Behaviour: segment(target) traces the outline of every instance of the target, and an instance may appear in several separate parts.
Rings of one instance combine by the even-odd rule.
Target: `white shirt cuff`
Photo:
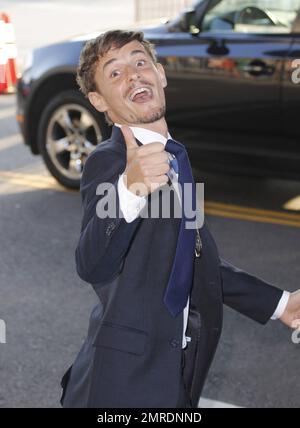
[[[285,310],[289,299],[290,293],[286,291],[283,291],[283,294],[272,317],[270,318],[273,320],[279,319],[281,317]]]
[[[120,208],[127,223],[134,221],[139,215],[142,210],[146,204],[146,196],[140,196],[136,195],[129,190],[126,186],[123,179],[124,175],[123,173],[119,178],[118,183],[118,192],[119,196]]]

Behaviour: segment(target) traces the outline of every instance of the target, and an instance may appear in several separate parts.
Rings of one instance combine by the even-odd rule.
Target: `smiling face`
[[[143,46],[139,41],[135,40],[126,44],[120,48],[112,48],[100,59],[97,65],[95,75],[95,82],[99,92],[89,92],[88,96],[90,101],[97,110],[107,113],[112,122],[122,124],[131,125],[150,124],[164,119],[165,111],[165,100],[164,89],[167,84],[165,74],[161,64],[154,64],[151,58]]]

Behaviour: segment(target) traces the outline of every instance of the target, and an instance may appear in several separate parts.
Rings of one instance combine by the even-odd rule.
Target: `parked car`
[[[297,78],[300,54],[300,0],[203,0],[196,3],[194,7],[183,11],[177,18],[156,27],[143,29],[146,38],[156,45],[159,60],[165,68],[168,80],[167,95],[167,118],[171,133],[186,144],[189,150],[193,166],[204,170],[231,171],[300,179],[300,129],[298,115],[300,104],[300,85]],[[86,156],[111,133],[102,114],[96,111],[79,91],[75,79],[75,75],[80,52],[84,44],[93,34],[46,46],[33,51],[30,62],[18,84],[18,110],[17,115],[24,140],[34,154],[41,154],[49,170],[58,181],[68,187],[77,188]]]

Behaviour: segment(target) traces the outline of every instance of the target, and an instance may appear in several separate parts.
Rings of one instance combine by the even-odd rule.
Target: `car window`
[[[213,6],[206,13],[202,22],[201,31],[210,32],[218,32],[223,31],[228,32],[261,33],[291,33],[300,8],[300,0],[222,0],[212,2]]]

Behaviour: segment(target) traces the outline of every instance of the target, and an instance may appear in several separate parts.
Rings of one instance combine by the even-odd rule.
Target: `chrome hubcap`
[[[102,141],[102,134],[98,124],[90,112],[85,108],[77,104],[65,104],[55,111],[49,122],[46,137],[46,148],[50,158],[55,166],[61,174],[70,179],[76,180],[80,179],[83,167],[87,156],[95,149],[96,145]]]

